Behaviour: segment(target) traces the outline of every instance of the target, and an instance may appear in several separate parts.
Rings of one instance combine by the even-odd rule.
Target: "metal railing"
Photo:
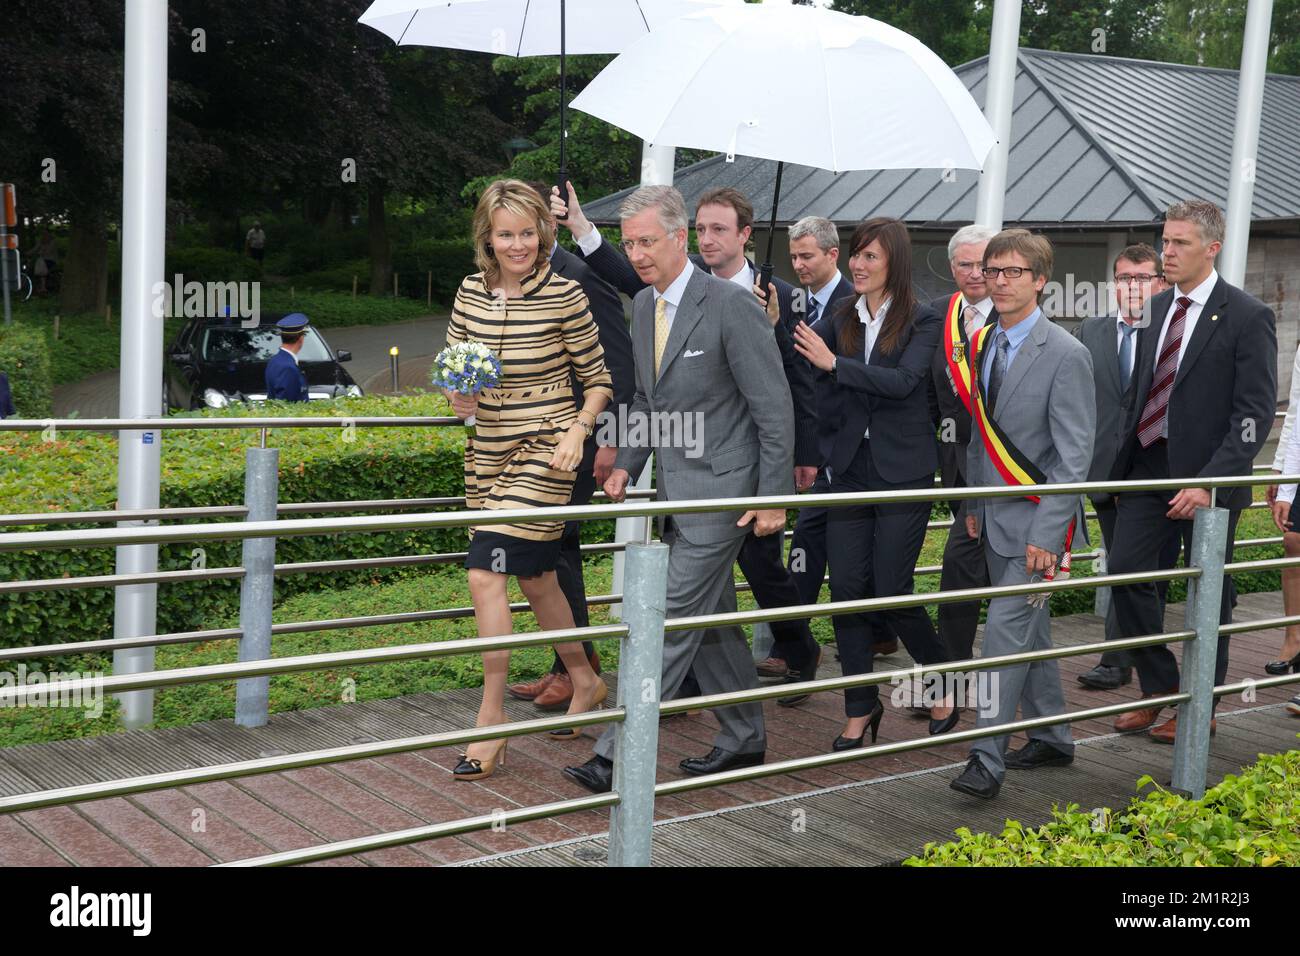
[[[12,812],[197,783],[593,724],[618,723],[618,751],[613,792],[258,857],[236,865],[277,865],[301,863],[588,809],[611,808],[610,862],[632,865],[648,864],[654,797],[688,790],[1121,713],[1162,703],[1183,705],[1175,751],[1174,786],[1196,796],[1204,791],[1211,701],[1248,685],[1212,686],[1217,635],[1300,623],[1300,615],[1222,626],[1217,621],[1223,574],[1300,566],[1300,557],[1224,564],[1228,512],[1213,507],[1196,513],[1190,567],[1167,570],[838,602],[663,620],[668,548],[662,544],[629,544],[625,594],[592,596],[590,604],[618,600],[624,604],[624,624],[275,658],[269,656],[271,634],[463,616],[464,608],[289,624],[242,623],[240,628],[5,650],[0,659],[169,643],[229,637],[247,644],[253,631],[265,639],[258,658],[223,664],[0,688],[0,706],[35,697],[93,689],[115,693],[209,681],[235,680],[245,690],[275,674],[538,646],[566,640],[621,639],[618,706],[608,710],[342,747],[55,789],[0,798],[0,812]],[[640,689],[658,686],[663,636],[676,631],[883,610],[913,606],[1174,580],[1188,581],[1188,628],[1172,633],[733,692],[664,702]],[[860,749],[788,760],[708,776],[655,784],[654,774],[659,715],[772,699],[802,692],[822,692],[1160,644],[1184,641],[1184,685],[1179,694]],[[573,506],[521,510],[288,519],[0,534],[0,551],[110,546],[151,542],[243,539],[246,566],[202,573],[270,584],[277,572],[332,569],[355,562],[311,562],[308,567],[275,566],[265,554],[253,561],[248,546],[286,536],[492,525],[521,520],[568,520],[780,508],[948,500],[953,488],[890,492]],[[1087,483],[1027,487],[959,489],[963,498],[1179,489],[1187,480]],[[1287,481],[1270,477],[1246,476],[1197,482],[1217,489]],[[100,575],[94,585],[136,584],[142,575]],[[1300,677],[1286,676],[1248,683],[1256,688],[1289,684]],[[160,580],[193,580],[186,572],[157,572]],[[424,555],[421,562],[449,556]]]

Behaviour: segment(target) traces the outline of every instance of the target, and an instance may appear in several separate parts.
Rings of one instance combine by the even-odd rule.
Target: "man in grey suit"
[[[1124,421],[1133,404],[1133,370],[1141,336],[1149,333],[1141,319],[1149,297],[1163,290],[1157,253],[1149,244],[1139,243],[1125,248],[1114,261],[1113,272],[1117,303],[1116,314],[1085,319],[1076,333],[1092,356],[1096,391],[1097,431],[1092,463],[1087,476],[1088,481],[1107,481],[1119,450]],[[1076,678],[1088,689],[1111,690],[1131,682],[1133,662],[1126,651],[1107,651],[1097,666]],[[1108,494],[1088,495],[1094,505],[1106,550],[1110,553],[1115,534],[1115,496]],[[1121,637],[1113,600],[1108,607],[1105,629],[1107,641]],[[1178,540],[1172,539],[1173,553],[1166,558],[1170,567],[1177,558]],[[1165,588],[1160,587],[1162,604]]]
[[[623,245],[640,279],[649,285],[634,297],[632,328],[636,391],[627,421],[629,437],[639,421],[698,423],[697,442],[688,445],[649,427],[654,442],[621,441],[615,468],[603,487],[613,500],[622,501],[631,475],[640,472],[652,450],[656,452],[656,490],[661,501],[793,494],[794,414],[774,330],[753,294],[736,284],[711,276],[687,258],[687,216],[681,194],[671,186],[646,186],[629,195],[620,209]],[[670,546],[666,610],[668,619],[736,610],[733,566],[751,526],[758,536],[779,533],[786,526],[784,510],[678,514],[667,519],[663,537]],[[740,627],[733,626],[674,633],[665,641],[660,699],[672,698],[689,673],[705,695],[752,688],[757,684],[752,658]],[[697,776],[763,763],[766,743],[761,704],[753,703],[714,710],[722,728],[709,755],[681,761],[683,771]],[[614,729],[610,727],[595,744],[595,756],[582,766],[566,768],[565,774],[593,792],[608,792],[613,782]]]
[[[971,365],[986,415],[977,417],[968,450],[967,479],[972,487],[1083,481],[1091,462],[1095,430],[1093,371],[1089,351],[1044,315],[1037,301],[1051,273],[1053,254],[1048,240],[1015,228],[995,235],[986,246],[984,274],[999,315],[998,324],[982,329]],[[1038,502],[1022,497],[968,500],[965,520],[970,537],[982,539],[991,584],[996,587],[1039,581],[1053,572],[1066,547],[1067,530],[1080,511],[1076,496],[1044,495]],[[965,771],[951,783],[953,789],[982,798],[996,797],[1007,767],[1026,769],[1072,762],[1074,745],[1068,723],[1032,730],[1023,749],[1006,754],[1008,735],[976,741]],[[1019,706],[1027,719],[1064,713],[1065,703],[1056,661],[1038,661],[994,670],[995,710],[978,714],[977,728],[1013,722]],[[1046,600],[1021,595],[990,600],[982,647],[983,658],[1051,648],[1050,615]]]

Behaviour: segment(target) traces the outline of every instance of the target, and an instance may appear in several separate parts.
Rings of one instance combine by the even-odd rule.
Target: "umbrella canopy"
[[[375,0],[357,21],[387,35],[399,45],[423,45],[522,57],[559,54],[560,58],[560,159],[556,182],[562,192],[568,175],[566,166],[567,112],[567,54],[616,53],[655,27],[679,16],[717,6],[743,4],[743,0]]]
[[[401,45],[425,45],[522,57],[561,53],[561,7],[567,14],[564,41],[565,52],[573,54],[617,53],[647,32],[677,17],[712,6],[740,3],[744,0],[375,0],[358,21],[383,33]]]
[[[963,83],[939,57],[912,36],[873,19],[803,6],[744,5],[706,10],[679,18],[632,43],[574,99],[572,106],[655,143],[752,156],[833,170],[909,168],[981,168],[996,139],[991,128]]]

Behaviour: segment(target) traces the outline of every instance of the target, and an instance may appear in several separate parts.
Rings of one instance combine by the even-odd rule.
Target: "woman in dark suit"
[[[856,297],[842,299],[816,331],[801,323],[795,332],[796,348],[818,371],[819,410],[839,409],[829,467],[832,493],[931,488],[938,463],[935,434],[928,407],[927,380],[940,333],[940,316],[916,301],[912,289],[911,246],[905,225],[897,219],[877,218],[860,223],[851,239],[849,264]],[[827,541],[832,601],[862,600],[873,580],[875,597],[911,594],[916,561],[924,540],[931,505],[924,503],[836,507],[828,510]],[[916,661],[926,666],[949,659],[923,606],[881,612]],[[869,727],[873,743],[884,711],[876,685],[845,690],[846,726],[833,743],[833,750],[859,748]],[[873,671],[872,632],[864,614],[837,615],[833,621],[843,672],[848,675]],[[931,709],[930,734],[945,733],[955,725],[960,714],[948,699]]]

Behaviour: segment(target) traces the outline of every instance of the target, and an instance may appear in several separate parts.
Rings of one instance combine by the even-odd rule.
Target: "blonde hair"
[[[495,257],[491,252],[492,214],[499,209],[520,217],[534,220],[539,241],[536,265],[539,269],[548,263],[555,240],[555,232],[548,208],[534,189],[520,180],[504,179],[491,183],[485,190],[477,205],[473,218],[472,233],[474,245],[475,264],[490,283],[499,279],[500,267]]]

